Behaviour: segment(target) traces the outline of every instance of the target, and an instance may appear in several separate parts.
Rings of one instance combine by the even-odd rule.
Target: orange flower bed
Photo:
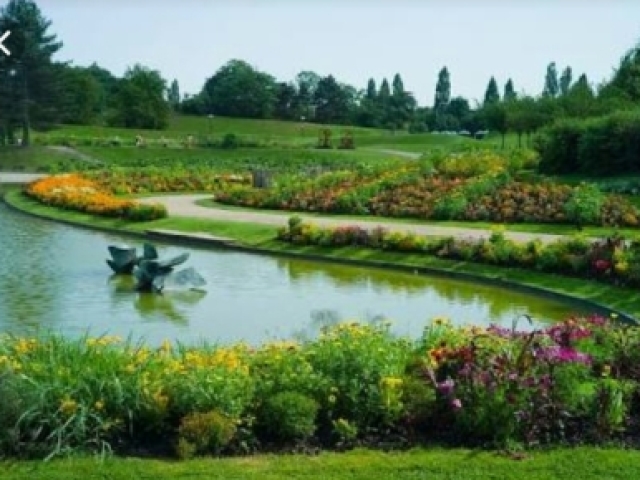
[[[77,174],[65,174],[47,177],[33,182],[26,187],[26,194],[44,204],[66,209],[103,216],[121,218],[139,221],[146,221],[166,217],[167,213],[163,205],[144,205],[131,200],[120,199],[99,187],[95,182]]]

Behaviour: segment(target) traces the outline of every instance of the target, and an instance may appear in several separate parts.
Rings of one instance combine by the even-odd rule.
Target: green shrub
[[[195,455],[219,454],[223,448],[229,444],[233,438],[236,432],[236,426],[234,420],[224,415],[217,411],[212,411],[205,413],[192,413],[184,417],[181,421],[178,431],[178,439],[177,452],[179,457],[185,459]]]
[[[308,396],[295,392],[290,391],[278,393],[267,399],[260,410],[258,420],[262,429],[268,437],[281,441],[306,440],[314,434],[316,427],[315,423],[319,408],[317,402]]]

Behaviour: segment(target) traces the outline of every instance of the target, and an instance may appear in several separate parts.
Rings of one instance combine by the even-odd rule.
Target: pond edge
[[[428,266],[418,266],[399,263],[373,260],[338,257],[326,255],[256,247],[241,244],[232,239],[179,231],[154,229],[139,232],[109,227],[88,224],[57,218],[23,209],[10,201],[10,192],[0,192],[0,200],[12,210],[22,214],[83,229],[109,233],[117,235],[149,240],[154,240],[169,244],[188,245],[204,248],[229,250],[252,254],[284,257],[311,261],[401,271],[407,273],[416,273],[474,283],[483,283],[513,291],[559,300],[571,305],[592,310],[596,313],[605,315],[616,314],[621,321],[628,324],[640,324],[639,320],[630,314],[587,299],[573,296],[537,286],[527,285],[491,275],[484,275]]]

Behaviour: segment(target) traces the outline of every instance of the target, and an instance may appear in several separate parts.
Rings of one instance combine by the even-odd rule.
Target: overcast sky
[[[369,77],[391,79],[397,71],[401,74],[406,89],[413,92],[421,105],[432,105],[438,70],[446,65],[451,73],[452,95],[462,95],[472,100],[482,98],[489,78],[495,76],[502,92],[504,83],[511,76],[518,91],[537,94],[541,93],[547,64],[555,60],[559,71],[570,64],[576,77],[584,71],[594,84],[609,77],[623,54],[640,39],[640,0],[400,0],[91,0],[39,0],[38,4],[46,17],[53,21],[52,30],[65,43],[57,59],[71,60],[77,65],[90,65],[93,61],[119,75],[136,62],[160,70],[167,80],[178,79],[182,92],[197,93],[206,79],[231,58],[242,59],[284,81],[292,80],[300,70],[312,70],[322,75],[332,74],[339,80],[363,89]]]

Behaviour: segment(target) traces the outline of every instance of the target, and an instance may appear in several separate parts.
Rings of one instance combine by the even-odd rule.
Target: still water
[[[526,313],[540,322],[560,319],[575,312],[575,308],[558,301],[461,281],[380,270],[268,257],[221,250],[209,250],[158,245],[161,258],[189,251],[190,259],[181,267],[194,266],[207,280],[206,292],[174,291],[161,295],[133,293],[131,279],[113,277],[106,263],[108,245],[127,243],[141,248],[140,241],[70,227],[17,214],[0,203],[0,331],[22,334],[37,330],[58,332],[67,336],[113,334],[157,344],[165,338],[190,343],[202,340],[225,343],[242,340],[255,344],[269,339],[313,336],[323,324],[340,319],[367,321],[383,318],[392,320],[395,333],[418,337],[427,321],[435,316],[446,316],[456,323],[487,324],[491,322],[510,325],[514,318]]]

